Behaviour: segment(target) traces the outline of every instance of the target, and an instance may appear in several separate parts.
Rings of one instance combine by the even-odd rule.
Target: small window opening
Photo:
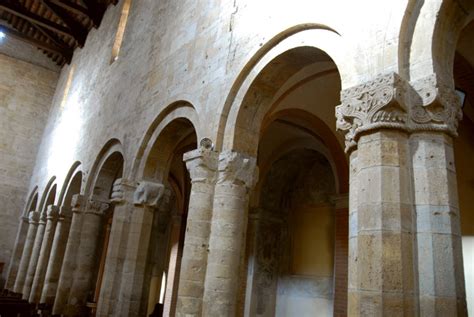
[[[124,2],[122,8],[121,16],[119,22],[112,50],[112,54],[110,63],[112,63],[118,59],[119,54],[123,39],[125,28],[126,26],[129,13],[131,4],[131,0],[124,0]]]
[[[75,70],[75,65],[71,65],[68,75],[65,87],[64,87],[62,100],[60,105],[60,109],[63,109],[65,106],[69,93],[69,91],[71,86],[72,80]]]
[[[164,303],[164,300],[166,288],[166,272],[163,272],[161,286],[159,299],[159,303],[162,304]]]

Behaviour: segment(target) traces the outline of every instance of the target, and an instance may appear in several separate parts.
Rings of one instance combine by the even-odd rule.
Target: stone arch
[[[102,172],[104,171],[104,167],[108,170],[113,170],[115,166],[107,166],[110,165],[115,165],[116,162],[119,166],[118,167],[122,176],[123,172],[123,167],[126,166],[124,157],[123,152],[123,147],[120,141],[116,139],[111,139],[105,144],[97,156],[90,173],[85,186],[84,192],[86,197],[91,198],[95,194],[97,194],[97,181],[100,177]],[[111,179],[114,177],[107,177],[108,181],[101,185],[100,188],[104,190],[107,188],[112,188],[113,183],[115,179]],[[102,192],[99,196],[108,200],[109,193]]]
[[[54,204],[56,196],[57,185],[56,184],[56,176],[53,176],[48,182],[43,192],[41,200],[38,207],[38,211],[42,213],[42,214],[46,212],[46,209],[48,205]]]
[[[298,109],[284,109],[273,113],[265,118],[261,128],[261,134],[266,130],[273,121],[283,118],[294,118],[304,123],[306,127],[310,127],[316,138],[321,141],[321,147],[315,148],[313,149],[322,153],[326,157],[333,167],[333,172],[336,177],[336,182],[338,190],[338,193],[347,193],[349,189],[348,186],[349,178],[348,171],[349,169],[346,157],[342,148],[339,142],[326,123],[316,116],[304,110]],[[270,165],[281,155],[302,145],[303,144],[294,144],[287,147],[268,164]],[[265,165],[261,165],[259,167],[262,174],[265,169]],[[314,145],[309,146],[314,147]]]
[[[256,54],[246,63],[233,85],[226,99],[221,117],[219,123],[219,130],[216,145],[216,150],[226,149],[240,150],[234,143],[236,130],[242,118],[238,118],[247,107],[244,103],[250,89],[264,69],[273,61],[286,52],[300,48],[306,49],[313,48],[323,54],[318,57],[325,56],[335,64],[339,72],[342,87],[350,87],[356,85],[360,79],[357,75],[359,73],[364,73],[365,66],[354,62],[355,58],[354,53],[348,50],[343,38],[334,30],[329,27],[318,24],[302,24],[286,30],[277,35],[260,48]],[[359,65],[358,70],[354,69],[355,65]]]
[[[24,218],[25,217],[28,217],[28,213],[31,211],[33,211],[37,210],[38,204],[38,186],[35,186],[28,197],[26,205],[24,210],[22,214]]]
[[[69,206],[71,198],[71,187],[73,182],[76,177],[80,177],[82,183],[82,171],[81,164],[79,161],[75,161],[77,162],[74,162],[65,178],[61,191],[58,198],[58,205],[63,206]],[[74,193],[79,193],[74,190]]]
[[[143,178],[154,179],[161,178],[165,171],[166,162],[157,162],[156,166],[161,166],[162,170],[156,173],[156,175],[151,175],[150,166],[150,162],[151,158],[155,158],[159,160],[168,160],[171,155],[173,144],[177,146],[176,139],[173,140],[173,133],[179,133],[183,139],[187,137],[186,131],[170,131],[179,127],[175,124],[183,123],[184,126],[192,127],[197,139],[200,140],[200,127],[198,114],[192,104],[186,101],[176,101],[170,105],[158,115],[147,130],[140,144],[141,144],[133,162],[132,173],[132,179],[139,179]],[[160,152],[158,156],[157,150]]]
[[[402,26],[402,32],[406,32],[401,37],[412,40],[408,43],[409,48],[405,49],[405,53],[401,54],[402,59],[400,73],[409,77],[410,81],[413,81],[424,78],[432,74],[436,74],[440,80],[444,81],[448,85],[453,85],[453,67],[456,45],[457,41],[462,30],[474,17],[474,2],[467,0],[461,0],[457,1],[447,0],[438,0],[434,1],[426,2],[420,7],[416,4],[412,13],[413,4],[408,6],[406,17]],[[414,18],[408,18],[411,14]]]

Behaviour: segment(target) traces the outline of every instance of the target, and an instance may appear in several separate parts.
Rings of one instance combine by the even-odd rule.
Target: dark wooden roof
[[[40,49],[59,65],[63,65],[70,62],[75,48],[83,46],[89,31],[94,27],[98,27],[106,9],[111,4],[116,4],[119,0],[0,0],[0,30],[9,36],[31,43]]]

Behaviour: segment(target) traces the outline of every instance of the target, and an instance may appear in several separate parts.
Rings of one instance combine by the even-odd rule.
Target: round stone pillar
[[[17,293],[22,293],[24,285],[29,264],[37,231],[39,221],[39,217],[40,213],[36,211],[30,211],[28,218],[28,228],[24,246],[20,262],[18,268],[18,273],[14,284],[13,291]]]
[[[129,231],[127,238],[125,257],[123,263],[123,269],[120,276],[121,281],[118,296],[117,308],[114,315],[127,316],[136,316],[144,314],[146,309],[146,302],[143,294],[145,279],[145,272],[147,268],[149,252],[150,239],[154,214],[163,195],[165,185],[141,180],[133,196],[133,206]]]
[[[72,210],[70,206],[61,206],[59,211],[58,220],[51,249],[51,252],[46,272],[44,286],[41,294],[40,303],[49,305],[53,305],[58,284],[62,264],[65,253],[71,222],[72,214]]]
[[[29,216],[21,216],[20,223],[15,244],[10,262],[8,268],[7,275],[7,279],[5,285],[5,289],[13,290],[15,282],[18,272],[19,266],[25,243],[28,230],[29,222]]]
[[[104,224],[103,220],[105,213],[109,208],[109,204],[107,203],[95,200],[90,200],[87,205],[82,217],[82,224],[79,245],[77,249],[76,264],[66,309],[65,315],[69,316],[86,315],[86,301],[93,286],[93,278],[96,271],[97,259],[98,254],[97,251],[100,246],[99,238]]]
[[[36,270],[41,249],[46,225],[47,217],[46,212],[41,212],[39,218],[38,227],[34,241],[33,248],[30,259],[26,276],[25,281],[22,292],[22,298],[28,300],[29,298],[32,285]]]
[[[98,299],[96,316],[105,316],[111,314],[118,304],[118,294],[120,287],[122,270],[126,251],[127,236],[129,231],[130,223],[134,208],[133,203],[133,194],[137,186],[136,182],[134,182],[121,178],[115,181],[113,185],[111,202],[114,206],[112,222],[110,229],[110,234],[106,252],[106,256],[100,288],[99,298]]]
[[[445,83],[434,75],[432,75],[412,83],[418,98],[414,98],[413,109],[414,132],[410,139],[410,146],[413,169],[414,201],[416,216],[417,266],[419,278],[419,303],[421,316],[467,316],[467,312],[462,255],[462,243],[455,163],[452,137],[457,135],[458,120],[462,119],[462,112],[459,99],[452,85]]]
[[[53,315],[59,315],[64,314],[72,283],[74,271],[77,264],[77,252],[80,241],[83,216],[83,211],[85,207],[85,200],[83,195],[77,194],[72,196],[71,205],[73,214],[70,227],[65,249],[64,256],[60,270],[56,294],[53,307]]]
[[[29,298],[29,302],[34,303],[38,303],[40,299],[42,289],[51,251],[51,248],[55,232],[58,214],[59,207],[52,205],[47,206],[46,219],[46,224],[45,231],[42,243],[37,266]]]
[[[378,77],[374,80],[341,92],[342,105],[336,107],[337,129],[345,131],[346,151],[350,153],[349,235],[348,316],[416,316],[415,284],[416,286],[413,221],[412,181],[408,137],[408,114],[405,83],[394,73]]]
[[[176,316],[182,317],[189,316],[201,316],[205,277],[208,255],[209,239],[212,215],[214,191],[218,158],[218,153],[204,147],[192,151],[184,154],[183,159],[191,176],[191,188],[183,253],[179,277],[178,297],[176,309]]]
[[[256,159],[236,152],[228,152],[220,153],[218,168],[218,178],[215,188],[208,259],[206,275],[202,316],[234,316],[236,312],[236,305],[238,296],[240,268],[242,253],[242,246],[244,246],[246,226],[248,215],[249,189],[253,188],[257,178]]]

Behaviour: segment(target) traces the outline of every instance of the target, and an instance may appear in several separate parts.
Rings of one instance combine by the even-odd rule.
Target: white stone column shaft
[[[25,281],[22,292],[22,298],[28,300],[30,295],[31,288],[33,283],[34,276],[36,271],[39,257],[43,241],[46,224],[46,212],[41,212],[39,220],[38,227],[34,241],[33,248],[30,259],[27,272]]]
[[[460,222],[455,163],[454,164],[453,143],[451,137],[440,133],[417,133],[411,137],[411,144],[413,164],[417,234],[420,316],[467,316],[462,254]]]
[[[29,298],[29,302],[34,303],[38,303],[40,299],[43,286],[51,249],[52,244],[55,232],[58,214],[59,207],[52,205],[47,206],[46,224],[45,231],[38,260],[38,262]]]
[[[101,231],[104,227],[104,221],[105,213],[109,208],[109,204],[104,202],[90,200],[86,208],[82,217],[82,225],[79,245],[76,251],[77,253],[76,259],[77,263],[75,267],[71,288],[69,292],[69,297],[67,303],[65,314],[73,316],[86,314],[85,304],[93,289],[93,279],[97,270],[100,244],[99,238],[101,235]]]
[[[7,273],[7,277],[4,288],[13,291],[14,286],[18,271],[26,240],[26,236],[28,231],[29,221],[29,216],[21,216],[20,223],[11,259],[8,268]]]
[[[112,220],[111,228],[107,250],[105,263],[97,306],[96,316],[105,316],[111,314],[118,304],[118,295],[120,287],[122,270],[126,251],[127,238],[129,233],[130,221],[134,208],[133,203],[133,194],[136,188],[136,183],[124,179],[117,179],[113,186],[111,203],[114,203],[114,212]]]
[[[205,282],[203,309],[202,316],[234,316],[236,312],[236,305],[238,295],[242,246],[244,245],[246,227],[248,215],[249,189],[253,188],[256,178],[256,159],[234,152],[222,152],[219,157],[218,180],[215,188],[208,261]]]
[[[41,295],[40,302],[49,305],[53,305],[59,281],[59,278],[67,244],[70,226],[71,226],[72,210],[70,206],[61,206],[60,208],[58,220],[55,233],[52,244],[50,257],[48,262],[44,285]]]
[[[201,316],[203,299],[205,278],[208,255],[209,239],[212,214],[214,191],[218,158],[218,153],[202,147],[201,148],[184,154],[183,158],[190,174],[192,184],[191,188],[183,253],[181,264],[176,311],[176,316],[182,317],[189,316]]]
[[[135,192],[133,201],[135,206],[132,212],[129,234],[127,239],[126,252],[121,278],[118,307],[116,311],[116,315],[125,316],[134,316],[143,314],[146,307],[146,302],[142,299],[145,280],[145,272],[148,262],[150,239],[154,214],[163,195],[164,189],[164,184],[142,181]]]
[[[72,284],[74,272],[77,264],[77,252],[80,241],[83,216],[83,210],[85,207],[85,200],[83,195],[76,194],[72,198],[72,202],[71,204],[73,213],[63,261],[60,272],[56,294],[53,307],[53,315],[65,314],[65,309]]]
[[[39,212],[35,211],[30,211],[29,216],[28,229],[22,254],[18,269],[18,273],[16,277],[13,290],[17,293],[22,293],[24,285],[29,264],[37,231],[39,219]]]

